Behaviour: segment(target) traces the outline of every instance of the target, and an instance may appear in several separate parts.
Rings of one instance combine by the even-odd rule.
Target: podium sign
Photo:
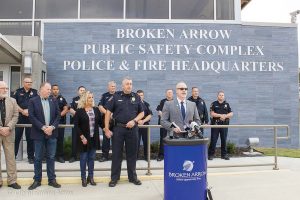
[[[207,147],[208,139],[202,139],[192,140],[182,139],[174,140],[165,139],[166,143],[164,147],[165,152],[164,159],[164,200],[206,200],[207,184]]]

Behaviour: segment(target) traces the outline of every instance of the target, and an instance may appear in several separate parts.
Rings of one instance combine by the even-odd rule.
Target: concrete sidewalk
[[[300,181],[300,159],[279,157],[279,170],[273,170],[273,166],[241,167],[234,167],[226,168],[221,166],[227,165],[246,164],[264,164],[274,162],[274,157],[243,157],[241,158],[233,158],[229,161],[218,159],[212,161],[208,161],[208,182],[212,189],[214,200],[265,200],[270,199],[275,200],[292,199],[300,199],[299,189]],[[42,175],[46,178],[42,181],[46,184],[33,191],[27,189],[32,180],[33,172],[18,172],[18,181],[22,186],[22,190],[14,190],[5,186],[0,189],[0,196],[1,200],[30,200],[41,199],[46,200],[55,198],[55,200],[72,199],[87,199],[91,200],[96,199],[106,199],[115,200],[119,199],[142,200],[156,200],[163,199],[164,188],[163,190],[163,170],[152,170],[153,176],[145,176],[146,170],[138,170],[138,175],[143,183],[141,186],[136,186],[128,182],[126,170],[122,171],[122,177],[120,183],[114,188],[109,188],[108,184],[110,172],[106,171],[98,171],[95,173],[97,186],[89,186],[86,188],[81,187],[80,173],[78,170],[74,172],[58,172],[57,175],[58,182],[63,184],[61,189],[55,189],[48,186],[45,171]],[[79,162],[73,163],[56,163],[56,169],[70,168],[79,169]],[[27,169],[33,169],[33,165],[29,165],[24,161],[17,163],[18,170]],[[110,168],[110,161],[102,163],[95,161],[95,168]],[[163,162],[151,161],[152,167],[163,167]],[[141,160],[137,162],[137,167],[147,167],[147,162]],[[5,169],[5,163],[2,156],[2,169]],[[2,173],[4,180],[7,175]],[[122,165],[126,167],[125,160]]]

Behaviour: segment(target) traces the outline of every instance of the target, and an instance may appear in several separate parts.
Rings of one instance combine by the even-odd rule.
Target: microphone
[[[191,121],[190,123],[191,131],[193,134],[193,136],[197,136],[201,139],[202,139],[204,138],[201,130],[199,125],[194,121]]]

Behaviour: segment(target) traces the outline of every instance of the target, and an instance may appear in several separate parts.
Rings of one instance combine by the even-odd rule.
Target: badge
[[[201,102],[202,106],[204,104],[202,100]]]
[[[63,101],[63,98],[61,96],[60,101]]]
[[[134,98],[136,97],[132,97],[131,100],[133,102],[135,102],[136,99]]]
[[[227,108],[227,104],[225,104],[224,108]]]
[[[33,94],[32,90],[30,93],[31,97]]]

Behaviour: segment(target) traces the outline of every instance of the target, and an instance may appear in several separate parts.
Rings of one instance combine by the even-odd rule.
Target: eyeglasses
[[[187,92],[188,88],[178,88],[176,89],[182,90],[186,90]]]
[[[0,87],[0,89],[8,90],[10,88],[4,87]]]
[[[24,82],[27,83],[33,83],[31,82]]]

